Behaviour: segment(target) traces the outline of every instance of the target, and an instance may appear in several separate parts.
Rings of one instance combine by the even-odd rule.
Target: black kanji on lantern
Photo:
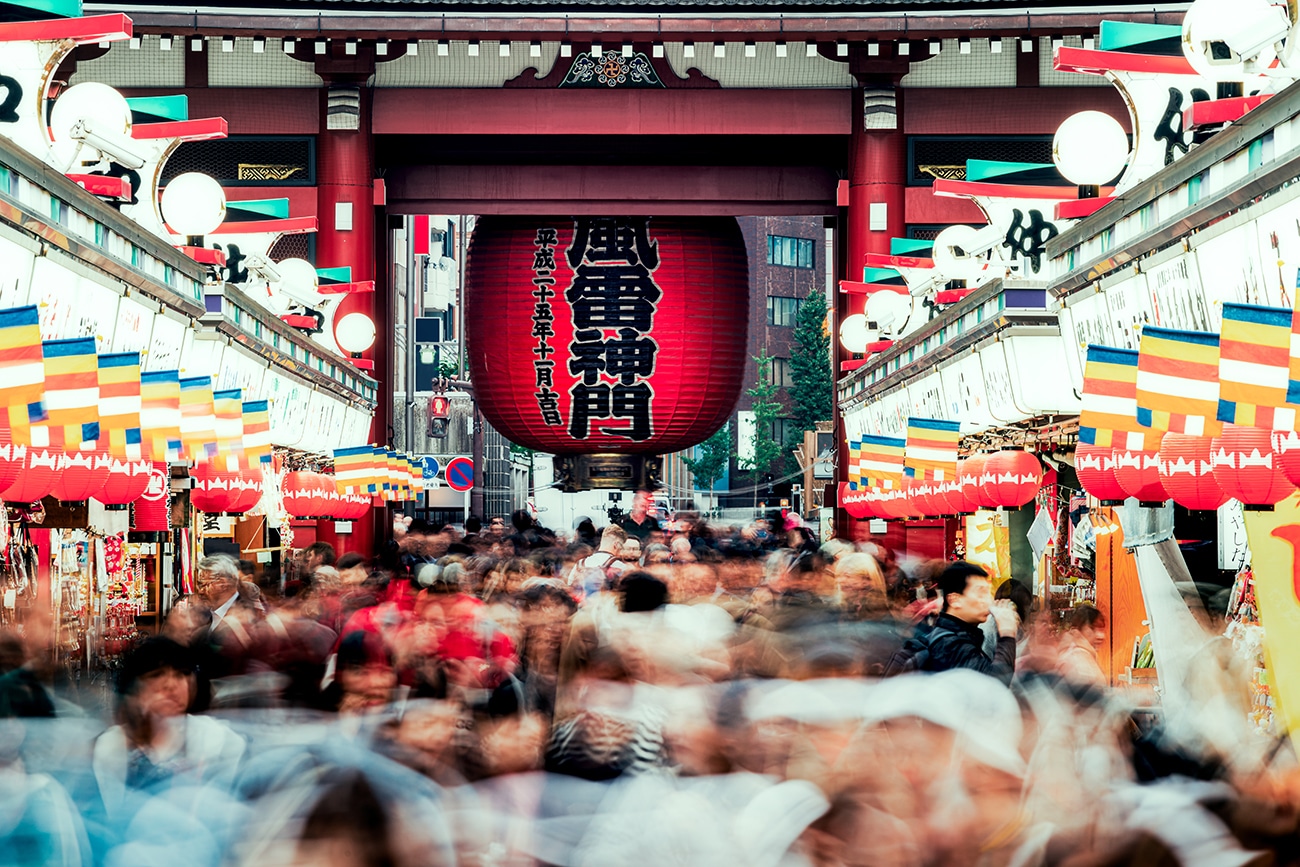
[[[615,218],[600,217],[576,219],[573,241],[567,251],[567,256],[570,266],[575,269],[583,262],[618,262],[641,266],[648,271],[656,269],[659,264],[657,243],[649,238],[649,218]]]
[[[572,307],[575,329],[600,329],[629,328],[642,332],[650,331],[657,303],[662,296],[662,292],[647,269],[638,265],[622,263],[597,265],[581,264],[575,272],[573,283],[564,296]]]
[[[556,281],[551,275],[555,269],[554,249],[558,241],[557,229],[544,227],[537,231],[534,241],[535,247],[533,269],[535,276],[532,282],[535,287],[531,294],[536,300],[532,317],[533,327],[530,334],[538,340],[533,348],[536,390],[535,398],[544,423],[549,426],[558,426],[564,424],[559,409],[559,394],[552,390],[554,361],[548,357],[556,352],[549,344],[548,338],[554,335],[553,325],[554,315],[550,300],[556,293],[551,287]]]
[[[653,392],[648,383],[640,382],[630,386],[620,384],[612,387],[604,383],[589,386],[584,383],[575,384],[570,390],[571,399],[569,432],[574,438],[583,439],[589,437],[592,419],[626,419],[630,421],[630,425],[599,428],[601,433],[624,437],[636,441],[648,440],[653,432],[651,417],[651,402]]]

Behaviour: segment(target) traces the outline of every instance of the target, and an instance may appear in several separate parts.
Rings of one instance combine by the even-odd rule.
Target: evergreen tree
[[[731,444],[729,423],[721,428],[699,446],[699,458],[683,458],[683,462],[693,475],[698,489],[709,491],[725,475],[729,461],[734,453]]]
[[[802,431],[815,430],[816,422],[833,420],[833,379],[830,352],[830,336],[826,329],[827,304],[824,293],[815,287],[800,306],[796,318],[794,336],[795,345],[791,353],[790,366],[792,383],[789,390],[793,406],[793,417],[798,439],[802,443]]]
[[[752,399],[751,410],[754,414],[754,430],[752,436],[752,457],[740,460],[740,468],[760,475],[780,476],[784,468],[786,448],[774,438],[774,426],[782,407],[775,399],[779,388],[771,380],[771,360],[765,348],[755,359],[758,372],[757,383],[745,393]]]

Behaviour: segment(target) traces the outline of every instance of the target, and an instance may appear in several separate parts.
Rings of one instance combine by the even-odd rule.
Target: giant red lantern
[[[24,450],[22,466],[15,480],[3,491],[3,500],[15,504],[31,504],[50,494],[57,483],[66,459],[62,451],[50,448],[29,446]]]
[[[1190,510],[1215,510],[1230,498],[1215,480],[1211,458],[1212,454],[1212,439],[1208,437],[1173,433],[1165,433],[1159,452],[1159,470],[1164,487],[1174,501]]]
[[[111,508],[122,509],[140,497],[149,486],[154,469],[153,461],[147,460],[132,461],[113,458],[110,465],[108,477],[103,486],[97,493],[93,494],[93,498],[102,504]]]
[[[112,464],[112,459],[105,448],[104,449],[78,450],[70,454],[65,454],[64,468],[51,491],[52,495],[61,502],[82,502],[99,493],[107,482]]]
[[[1041,486],[1042,478],[1042,465],[1036,456],[1023,450],[1007,450],[988,455],[981,476],[981,502],[996,507],[1018,508],[1032,501]]]
[[[1113,455],[1115,480],[1127,496],[1135,498],[1142,503],[1162,503],[1170,497],[1163,485],[1159,472],[1159,456],[1157,451],[1116,448]]]
[[[1085,444],[1080,442],[1075,450],[1075,470],[1080,484],[1086,492],[1101,501],[1103,505],[1116,505],[1122,503],[1128,496],[1116,478],[1113,448]]]
[[[733,218],[534,218],[480,217],[471,240],[466,276],[466,326],[476,398],[491,424],[513,442],[562,456],[605,454],[661,455],[687,448],[706,439],[729,419],[745,381],[747,324],[749,319],[747,250]]]
[[[1279,456],[1275,453],[1271,431],[1255,427],[1226,424],[1221,435],[1212,441],[1212,463],[1215,480],[1227,495],[1236,499],[1246,506],[1272,506],[1292,493],[1296,487],[1282,472]]]

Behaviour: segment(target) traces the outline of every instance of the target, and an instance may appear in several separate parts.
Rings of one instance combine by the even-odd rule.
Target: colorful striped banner
[[[180,460],[182,448],[179,372],[174,370],[141,373],[141,417],[142,439],[146,456],[154,462],[175,462]]]
[[[181,438],[183,456],[192,462],[201,463],[208,461],[217,454],[216,420],[213,402],[213,391],[210,376],[180,378]]]
[[[260,464],[270,463],[272,459],[272,448],[269,411],[269,400],[247,401],[242,403],[243,419],[243,450],[246,462],[251,469]]]
[[[373,472],[372,468],[373,448],[367,445],[333,450],[335,483],[340,493],[346,494],[368,493]]]
[[[1222,428],[1218,420],[1219,402],[1219,335],[1210,333],[1144,326],[1140,337],[1138,371],[1136,381],[1137,419],[1139,424],[1155,431],[1180,433],[1197,436],[1218,436]]]
[[[901,488],[904,471],[904,460],[906,439],[864,435],[861,440],[860,463],[861,483],[868,488],[888,490]]]
[[[138,462],[142,457],[142,434],[141,427],[142,385],[139,352],[125,352],[98,355],[98,364],[100,441],[114,458]]]
[[[1294,313],[1291,309],[1229,303],[1224,303],[1219,344],[1220,353],[1219,370],[1220,394],[1217,418],[1222,422],[1286,431],[1296,430],[1296,406],[1287,406],[1290,373],[1291,329]]]
[[[243,454],[244,421],[243,414],[242,389],[227,389],[213,392],[213,401],[218,463],[223,463],[228,473],[239,470]]]
[[[43,400],[45,375],[38,306],[33,305],[0,310],[0,411],[8,415],[12,440],[15,445],[31,445],[31,422],[44,420]]]
[[[949,481],[955,478],[960,438],[960,422],[913,417],[908,418],[904,464],[907,476],[924,481]]]
[[[1079,440],[1085,444],[1139,451],[1147,450],[1148,437],[1153,450],[1159,448],[1159,435],[1139,425],[1137,419],[1136,385],[1139,357],[1138,351],[1098,345],[1088,345],[1086,353],[1080,420]]]
[[[95,448],[99,435],[99,400],[98,361],[94,337],[78,338],[44,341],[45,391],[44,396],[45,420],[43,425],[32,427],[33,445],[62,448],[68,451]]]
[[[849,489],[855,491],[861,489],[861,472],[860,468],[861,452],[861,444],[859,440],[847,440],[847,467]]]

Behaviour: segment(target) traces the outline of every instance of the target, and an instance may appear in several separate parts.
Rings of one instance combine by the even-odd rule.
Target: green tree
[[[716,482],[720,480],[726,472],[730,458],[734,455],[730,435],[730,427],[728,423],[699,445],[699,458],[683,458],[683,462],[693,475],[697,488],[706,491],[712,490]]]
[[[771,380],[771,360],[765,348],[755,359],[758,372],[757,383],[745,392],[751,399],[751,410],[754,414],[754,430],[752,436],[752,457],[740,460],[741,469],[754,472],[760,476],[766,475],[779,476],[785,464],[786,448],[774,438],[774,425],[782,408],[775,398],[779,389]]]
[[[803,431],[814,430],[816,422],[833,420],[833,379],[830,352],[830,337],[826,330],[827,305],[824,293],[815,287],[800,306],[797,314],[793,336],[795,344],[791,353],[790,366],[792,384],[789,390],[793,405],[795,427],[801,443]]]

